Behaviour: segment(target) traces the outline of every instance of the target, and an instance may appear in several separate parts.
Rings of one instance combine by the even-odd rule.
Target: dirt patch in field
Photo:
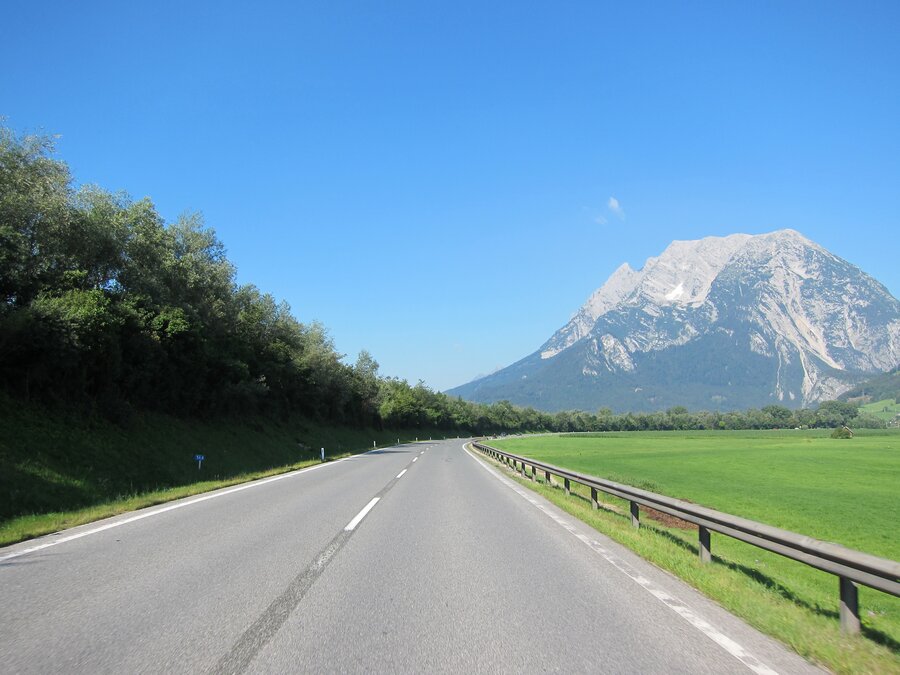
[[[662,512],[656,510],[651,508],[642,506],[641,511],[642,515],[646,514],[651,519],[665,526],[685,530],[697,530],[698,526],[692,523]]]

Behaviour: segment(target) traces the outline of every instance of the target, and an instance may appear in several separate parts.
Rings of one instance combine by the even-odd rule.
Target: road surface
[[[467,451],[459,440],[403,445],[144,510],[0,550],[0,671],[11,673],[531,672],[550,671],[625,673],[814,673],[813,667],[687,587],[518,485]]]

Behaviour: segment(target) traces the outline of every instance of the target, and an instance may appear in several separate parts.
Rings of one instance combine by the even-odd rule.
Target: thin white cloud
[[[608,221],[607,220],[604,216],[600,215],[597,215],[594,220],[596,224],[601,225],[606,225]]]
[[[608,201],[607,205],[609,210],[623,221],[625,218],[625,214],[623,209],[619,201],[613,196],[611,196]]]

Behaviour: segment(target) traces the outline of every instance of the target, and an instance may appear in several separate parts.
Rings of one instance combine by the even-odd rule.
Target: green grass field
[[[900,412],[900,405],[893,399],[887,399],[866,404],[860,407],[861,412],[881,420],[888,423],[896,419]]]
[[[492,445],[517,454],[679,498],[884,557],[900,560],[900,431],[859,431],[852,440],[832,440],[827,430],[806,431],[620,433],[530,437],[490,441]],[[900,599],[865,588],[859,589],[864,638],[844,638],[838,632],[838,581],[835,577],[724,536],[713,534],[714,573],[696,561],[696,529],[675,528],[645,518],[641,532],[632,532],[625,517],[610,513],[598,517],[584,507],[584,500],[560,498],[560,491],[538,487],[559,503],[571,502],[570,510],[668,570],[678,574],[761,629],[792,645],[799,652],[841,672],[900,672]],[[615,509],[625,506],[619,499],[605,499]]]

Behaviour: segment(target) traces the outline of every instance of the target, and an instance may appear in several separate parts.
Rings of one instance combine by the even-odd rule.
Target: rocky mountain
[[[858,268],[790,229],[756,236],[742,234],[674,242],[658,257],[649,258],[639,271],[623,263],[570,320],[533,354],[495,373],[447,392],[470,400],[487,402],[505,400],[546,410],[611,408],[615,411],[664,409],[677,404],[696,409],[736,409],[775,403],[795,407],[834,398],[858,382],[900,365],[900,303],[884,286]]]

